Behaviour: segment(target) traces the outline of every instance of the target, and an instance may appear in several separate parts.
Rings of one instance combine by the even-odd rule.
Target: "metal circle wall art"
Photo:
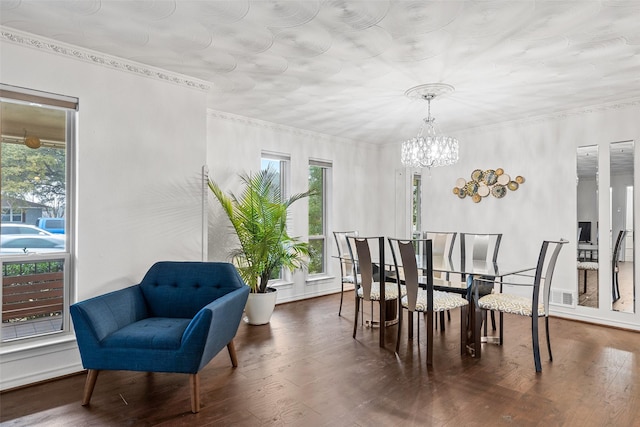
[[[519,175],[512,179],[510,175],[506,173],[502,167],[497,169],[489,169],[485,170],[479,169],[475,169],[471,174],[471,180],[467,181],[463,178],[458,178],[453,189],[453,193],[462,199],[469,196],[474,203],[478,203],[484,198],[490,195],[499,199],[505,197],[508,191],[516,191],[525,181],[524,177]]]

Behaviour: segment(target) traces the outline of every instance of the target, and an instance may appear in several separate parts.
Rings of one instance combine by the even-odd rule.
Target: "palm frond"
[[[209,187],[220,203],[231,223],[240,242],[240,247],[230,251],[230,256],[246,283],[256,292],[266,292],[268,280],[279,269],[286,268],[292,271],[305,265],[309,254],[308,244],[288,235],[287,228],[288,209],[293,203],[315,193],[311,191],[296,194],[282,200],[279,176],[271,169],[266,169],[254,174],[241,174],[240,178],[244,187],[239,197],[231,193],[225,194],[216,183],[209,181]]]

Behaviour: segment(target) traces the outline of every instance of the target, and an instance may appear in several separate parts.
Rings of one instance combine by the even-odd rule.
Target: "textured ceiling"
[[[210,82],[209,108],[332,135],[376,143],[389,143],[415,136],[426,113],[426,102],[405,98],[404,91],[418,84],[438,82],[454,85],[455,92],[432,101],[432,112],[441,131],[455,130],[563,112],[603,104],[640,100],[640,1],[298,1],[99,1],[0,1],[0,25],[175,72]]]

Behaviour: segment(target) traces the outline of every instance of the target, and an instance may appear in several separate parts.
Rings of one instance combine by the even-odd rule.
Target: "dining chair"
[[[496,264],[502,238],[502,233],[460,233],[461,259],[463,266],[467,260],[473,261],[492,262]],[[489,283],[496,278],[485,275],[483,278],[487,280],[486,285],[482,286],[480,293],[482,295],[493,291],[493,286]],[[492,329],[496,330],[495,312],[491,312]],[[462,281],[466,283],[466,276],[462,274]],[[485,336],[487,333],[487,324],[485,320]]]
[[[353,257],[348,249],[347,235],[358,236],[358,231],[334,231],[333,233],[337,248],[338,257],[340,265],[341,283],[341,290],[339,312],[339,316],[341,315],[341,311],[343,304],[343,300],[345,285],[346,284],[350,286],[354,284],[356,271],[355,270],[355,263]]]
[[[620,230],[617,237],[612,256],[611,273],[612,271],[612,302],[617,301],[620,297],[618,279],[618,272],[619,268],[618,263],[620,256],[620,254],[627,231],[625,230]],[[599,261],[582,261],[578,260],[577,265],[577,270],[583,272],[583,293],[587,293],[588,285],[587,277],[589,271],[599,271]],[[596,272],[596,285],[599,286],[599,276]]]
[[[384,304],[388,301],[398,300],[401,293],[396,282],[386,281],[381,285],[380,280],[381,270],[384,269],[384,265],[380,265],[380,259],[377,265],[372,261],[371,251],[369,242],[372,241],[378,246],[379,256],[384,256],[384,237],[363,237],[348,235],[347,240],[349,249],[354,257],[358,272],[360,273],[354,276],[355,296],[355,310],[353,336],[354,340],[356,336],[359,310],[361,301],[364,309],[364,301],[376,301],[380,304]],[[386,326],[384,317],[380,319],[380,328],[384,330]],[[381,314],[385,309],[381,307]],[[385,333],[381,332],[381,338]],[[385,344],[381,341],[381,347]]]
[[[581,250],[579,249],[580,241],[580,237],[582,232],[582,228],[580,227],[578,227],[576,243],[576,246],[578,247],[577,256],[579,261],[581,258]]]
[[[619,283],[618,279],[619,267],[618,263],[620,259],[621,251],[624,246],[624,244],[627,232],[626,230],[620,230],[615,244],[612,259],[612,302],[616,302],[620,297]]]
[[[461,307],[460,331],[461,335],[461,353],[465,352],[466,325],[468,300],[457,294],[434,290],[433,255],[433,241],[429,239],[400,239],[388,238],[397,278],[398,293],[402,294],[401,284],[405,286],[405,295],[401,297],[397,331],[396,352],[399,350],[402,326],[403,310],[407,310],[409,340],[413,339],[413,312],[424,313],[427,335],[427,365],[432,365],[433,357],[433,326],[434,313],[439,313]],[[424,278],[426,282],[423,289],[419,282],[419,278]],[[416,247],[421,248],[420,255],[416,255]],[[418,258],[420,262],[420,268],[418,268]],[[418,342],[419,340],[419,325],[418,327]]]
[[[541,372],[541,367],[538,332],[538,321],[540,317],[544,317],[548,351],[550,360],[553,361],[549,331],[549,298],[553,275],[558,255],[564,244],[569,243],[564,238],[557,241],[543,241],[540,251],[534,275],[521,273],[510,275],[519,281],[502,281],[503,292],[488,294],[482,297],[478,293],[478,287],[474,285],[476,306],[480,310],[476,310],[476,334],[480,334],[480,319],[477,317],[488,310],[531,317],[532,321],[532,340],[534,361],[536,372]],[[515,288],[524,287],[530,287],[530,294],[526,296],[520,294],[504,292],[504,285],[511,285]],[[473,280],[475,284],[488,280],[480,278]],[[500,330],[500,346],[503,340],[502,324]]]
[[[583,272],[583,293],[586,293],[588,288],[587,276],[589,271],[596,271],[596,283],[598,287],[599,281],[598,273],[599,269],[599,261],[580,261],[580,258],[577,263],[577,270]]]
[[[422,238],[432,240],[432,249],[434,261],[437,263],[438,259],[443,260],[452,258],[456,239],[458,232],[423,231]],[[434,282],[443,281],[449,281],[449,273],[440,273],[434,272]],[[440,313],[440,325],[441,331],[445,331],[445,325],[444,320],[445,310]],[[446,311],[448,320],[450,320],[450,312]],[[437,328],[437,316],[436,318],[436,330]]]

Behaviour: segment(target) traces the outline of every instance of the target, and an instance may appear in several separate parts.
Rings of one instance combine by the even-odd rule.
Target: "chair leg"
[[[433,360],[433,322],[434,314],[431,312],[426,312],[426,317],[425,315],[426,320],[427,348],[427,365],[431,367]]]
[[[551,348],[550,338],[549,325],[549,317],[547,316],[545,316],[545,325],[547,341],[547,345],[549,354],[550,361],[553,361],[552,353]]]
[[[355,314],[354,323],[353,336],[354,340],[356,338],[357,324],[359,311],[360,305],[360,299],[356,294],[355,303]],[[364,314],[364,309],[363,312]]]
[[[496,331],[496,324],[495,313],[493,310],[489,313],[491,313],[491,317],[492,327],[493,331]]]
[[[370,303],[370,325],[373,326],[374,322],[373,314],[374,312],[374,307],[373,300],[371,300]]]
[[[487,311],[483,310],[482,315],[482,320],[484,327],[484,336],[487,336],[488,334],[488,322],[487,324],[488,316]]]
[[[200,402],[199,383],[200,381],[198,372],[194,374],[190,374],[190,379],[191,401],[191,409],[192,413],[198,413],[200,409]]]
[[[583,270],[583,281],[584,293],[588,292],[587,291],[587,269]]]
[[[228,351],[231,359],[232,365],[234,368],[238,366],[238,363],[237,356],[233,339],[227,344]]]
[[[619,285],[618,280],[618,272],[614,272],[613,277],[612,298],[612,302],[616,302],[620,297]]]
[[[540,355],[538,331],[538,320],[537,316],[532,316],[532,341],[534,361],[536,372],[541,372],[542,370],[541,366]]]
[[[83,394],[82,406],[85,406],[89,405],[90,401],[95,385],[100,370],[90,369],[88,371]]]
[[[445,313],[446,312],[442,311],[440,313],[440,328],[441,332],[445,332]]]
[[[340,306],[339,307],[339,316],[341,316],[341,311],[343,303],[344,287],[344,282],[342,282],[341,285]]]
[[[476,307],[469,310],[473,310],[471,316],[471,327],[473,328],[474,334],[473,352],[475,358],[480,358],[482,349],[481,344],[483,316],[483,312],[486,311]],[[474,302],[469,304],[475,304]]]
[[[414,336],[414,312],[412,311],[407,310],[408,326],[408,338],[409,340],[413,340]]]
[[[396,343],[396,353],[400,352],[399,351],[401,335],[402,326],[403,320],[402,321],[403,315],[403,311],[401,307],[398,316],[397,338]]]
[[[461,355],[466,355],[467,332],[468,310],[468,306],[465,305],[460,308],[460,341]]]

